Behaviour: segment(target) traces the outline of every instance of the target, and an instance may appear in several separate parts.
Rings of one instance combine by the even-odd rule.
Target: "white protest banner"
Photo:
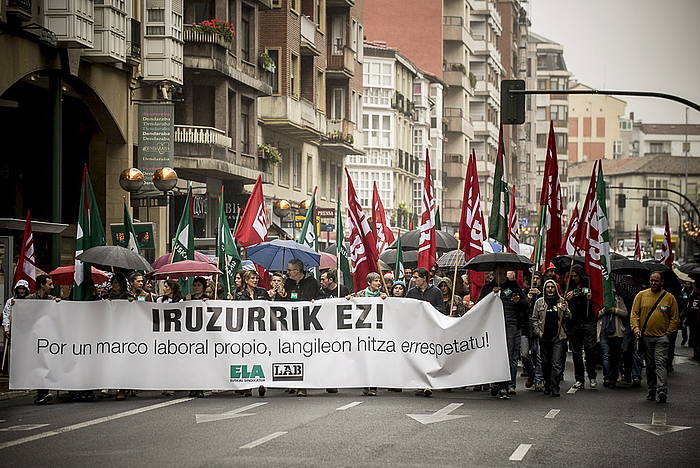
[[[105,388],[158,389],[244,389],[258,386],[308,388],[361,387],[371,386],[397,388],[448,388],[509,380],[509,371],[502,304],[495,294],[485,298],[461,318],[445,317],[427,303],[411,299],[387,298],[328,299],[313,302],[221,301],[191,301],[171,304],[119,301],[82,302],[21,300],[13,308],[10,389],[38,388],[72,390]]]

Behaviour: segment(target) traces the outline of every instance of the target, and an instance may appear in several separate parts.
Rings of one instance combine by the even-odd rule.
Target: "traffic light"
[[[649,197],[646,195],[645,194],[642,198],[642,205],[645,209],[646,208],[649,206]]]
[[[624,194],[618,194],[618,200],[617,200],[619,209],[620,208],[625,208],[626,206],[626,195]]]
[[[501,123],[510,125],[521,124],[525,123],[525,94],[511,94],[509,90],[525,90],[525,80],[501,80]]]

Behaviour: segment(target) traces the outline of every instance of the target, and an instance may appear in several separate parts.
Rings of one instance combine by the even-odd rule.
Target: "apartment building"
[[[573,94],[568,96],[568,156],[569,164],[594,159],[618,159],[622,157],[622,141],[620,125],[620,119],[626,115],[626,101],[620,99],[613,96],[588,94],[581,95]],[[569,88],[571,90],[591,90],[592,88],[581,83],[571,82]]]
[[[621,118],[620,123],[621,134],[627,129],[629,133],[629,143],[622,145],[621,152],[631,157],[640,157],[659,154],[666,155],[696,157],[700,156],[700,124],[660,124],[646,123],[634,120],[634,116],[632,112],[629,119]]]
[[[414,183],[419,179],[420,159],[413,151],[416,106],[413,100],[414,82],[419,76],[419,70],[401,53],[381,43],[366,42],[364,46],[362,128],[364,135],[364,154],[346,157],[346,166],[353,180],[361,204],[364,209],[371,210],[373,183],[377,182],[380,196],[394,226],[407,228],[415,210],[413,197]]]
[[[529,221],[536,223],[547,148],[547,140],[551,121],[553,121],[558,157],[560,179],[562,186],[562,198],[567,199],[567,189],[566,185],[568,166],[568,123],[569,101],[567,95],[543,95],[532,95],[526,99],[526,108],[529,108],[529,116],[526,120],[525,129],[526,138],[534,142],[534,149],[532,150],[529,167],[534,176],[529,193],[530,201],[528,207]],[[528,34],[528,63],[526,67],[528,76],[528,85],[533,82],[538,90],[567,90],[571,74],[566,67],[562,46],[557,43],[532,32]]]
[[[300,214],[315,186],[318,186],[317,202],[319,207],[335,207],[337,186],[343,186],[344,156],[362,153],[360,125],[362,101],[363,34],[362,15],[363,2],[359,0],[278,0],[272,2],[272,8],[260,13],[261,31],[260,45],[271,59],[275,70],[272,77],[272,95],[258,98],[259,144],[277,148],[281,154],[281,163],[267,168],[273,184],[265,188],[265,193],[271,203],[282,200],[292,205],[291,215]],[[279,211],[272,210],[273,229],[277,229],[279,236],[296,237],[294,224],[289,216],[278,217]]]

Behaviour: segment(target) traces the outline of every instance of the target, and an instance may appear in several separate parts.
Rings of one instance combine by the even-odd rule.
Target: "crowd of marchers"
[[[472,387],[474,391],[490,391],[492,396],[507,399],[517,394],[518,363],[522,363],[522,375],[526,389],[559,398],[563,383],[568,352],[572,356],[574,371],[572,387],[596,389],[599,383],[598,370],[602,368],[602,385],[607,388],[638,387],[646,380],[647,400],[665,403],[669,397],[668,373],[673,372],[673,362],[679,329],[681,333],[681,346],[689,345],[693,352],[692,359],[700,360],[700,288],[691,276],[670,288],[666,284],[664,271],[643,276],[613,274],[614,307],[594,311],[591,290],[583,268],[576,263],[563,272],[551,264],[532,274],[498,270],[489,274],[477,297],[471,296],[477,288],[471,288],[467,275],[453,275],[438,269],[405,269],[403,277],[395,278],[393,273],[366,275],[366,287],[353,291],[339,284],[335,269],[322,271],[318,280],[296,259],[289,262],[286,271],[270,273],[269,288],[260,287],[260,276],[254,268],[236,272],[235,289],[224,291],[221,284],[200,277],[194,278],[192,294],[182,295],[178,281],[167,280],[158,285],[140,273],[115,274],[105,288],[96,290],[93,300],[121,300],[165,303],[208,299],[288,301],[312,301],[340,297],[403,297],[428,302],[441,313],[458,319],[488,294],[497,294],[502,302],[510,370],[510,380]],[[2,323],[7,343],[11,338],[12,309],[17,300],[28,299],[61,301],[52,294],[55,288],[49,275],[40,275],[36,280],[37,292],[29,294],[28,284],[22,280],[15,285],[13,297],[5,303]],[[122,401],[136,392],[126,389],[96,391],[68,392],[69,399],[92,402],[102,392]],[[37,390],[35,404],[47,404],[54,399],[48,390]],[[307,397],[307,388],[285,389],[285,392]],[[433,394],[432,388],[416,389],[416,395],[428,397]],[[366,396],[375,396],[380,389],[368,387],[362,390]],[[189,392],[189,397],[205,397],[204,389]],[[241,396],[252,396],[252,389],[234,392]],[[268,389],[261,385],[256,391],[263,398]],[[161,395],[172,396],[176,391],[163,390]],[[328,388],[326,392],[335,393],[338,389]]]

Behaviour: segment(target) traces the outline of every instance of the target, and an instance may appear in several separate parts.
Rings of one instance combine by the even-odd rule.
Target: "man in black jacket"
[[[529,325],[528,315],[529,309],[527,299],[518,284],[514,281],[507,279],[507,271],[499,269],[495,273],[495,278],[482,288],[479,300],[491,293],[498,293],[503,305],[506,337],[510,368],[510,381],[496,383],[492,385],[491,392],[493,396],[497,395],[502,399],[508,399],[510,395],[516,395],[516,388],[517,366],[520,353],[520,343],[522,330]]]
[[[288,262],[287,269],[287,278],[284,284],[284,295],[280,294],[280,299],[287,301],[307,301],[314,300],[320,297],[320,291],[319,284],[313,276],[307,274],[304,270],[304,265],[302,261],[298,259],[293,259]]]
[[[337,280],[337,274],[336,269],[330,269],[327,271],[322,273],[320,279],[321,286],[320,295],[321,299],[340,297],[345,297],[351,293],[345,285],[338,285]]]

